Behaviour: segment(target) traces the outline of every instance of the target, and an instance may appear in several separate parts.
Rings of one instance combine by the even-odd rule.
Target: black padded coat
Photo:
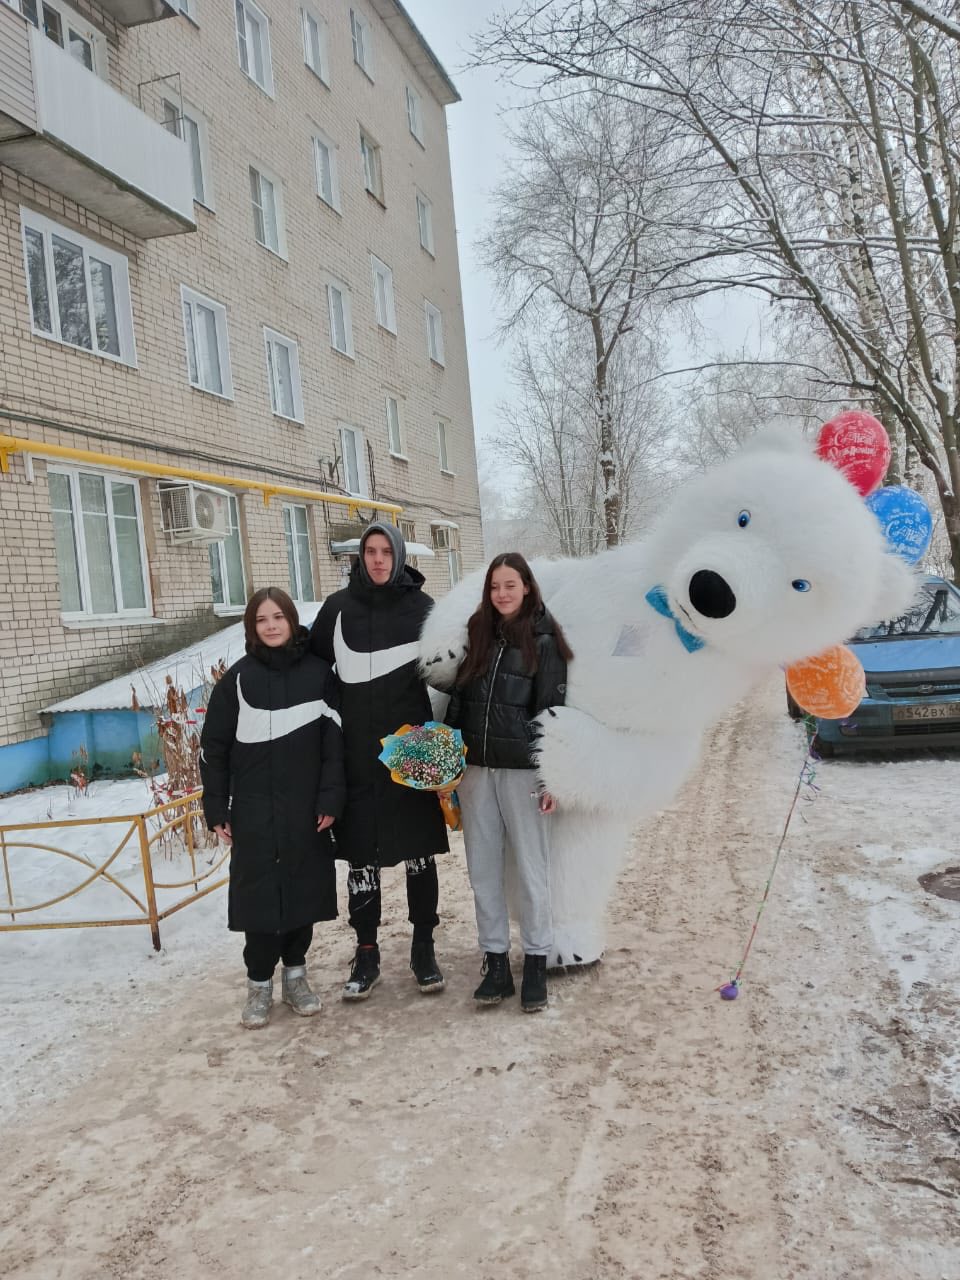
[[[282,933],[337,916],[336,873],[330,829],[317,832],[318,815],[340,816],[346,798],[337,683],[329,665],[309,651],[307,630],[302,627],[291,644],[275,650],[259,646],[232,666],[212,689],[202,730],[200,767],[204,813],[209,829],[229,821],[232,834],[227,927],[237,931]]]
[[[531,751],[535,744],[536,729],[531,721],[548,707],[564,705],[566,686],[567,664],[558,651],[553,619],[545,609],[534,624],[538,661],[537,671],[531,674],[526,670],[521,650],[501,640],[494,646],[487,671],[464,686],[454,688],[446,716],[447,723],[460,729],[467,749],[467,765],[494,768],[534,768]]]
[[[422,590],[423,575],[406,565],[395,585],[372,586],[365,583],[355,565],[348,587],[327,597],[311,629],[311,649],[332,664],[339,677],[344,739],[347,798],[344,813],[336,828],[336,856],[348,860],[352,866],[394,866],[407,859],[421,858],[449,851],[445,823],[436,794],[397,785],[378,758],[382,739],[404,724],[419,724],[433,718],[428,692],[418,669],[418,637],[433,602]]]

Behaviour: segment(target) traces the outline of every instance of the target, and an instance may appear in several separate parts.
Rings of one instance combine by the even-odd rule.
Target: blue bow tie
[[[687,630],[673,612],[670,607],[666,592],[662,586],[655,586],[646,593],[645,599],[657,613],[672,620],[677,634],[685,649],[689,652],[695,652],[704,647],[705,641]]]

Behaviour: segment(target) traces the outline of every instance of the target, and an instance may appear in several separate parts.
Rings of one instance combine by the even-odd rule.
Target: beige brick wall
[[[275,97],[269,98],[239,70],[233,5],[203,2],[199,27],[181,16],[127,31],[101,18],[94,3],[77,4],[104,32],[114,84],[153,114],[159,109],[157,77],[178,76],[184,98],[208,120],[215,213],[197,206],[198,232],[139,241],[57,194],[0,166],[0,412],[0,430],[35,440],[225,474],[325,488],[322,460],[336,457],[338,421],[360,427],[372,449],[377,498],[402,504],[420,542],[429,543],[434,518],[459,523],[465,570],[480,563],[483,554],[458,260],[444,109],[371,7],[358,0],[374,34],[374,84],[353,63],[348,4],[324,0],[311,6],[327,18],[331,87],[324,86],[303,62],[299,7],[290,0],[261,0],[270,19]],[[62,623],[45,464],[37,458],[30,478],[22,456],[12,455],[10,473],[0,475],[0,745],[39,733],[38,708],[222,624],[212,607],[207,549],[201,544],[173,545],[162,531],[156,479],[140,482],[155,624],[69,627]],[[136,370],[32,335],[19,218],[23,204],[128,255],[138,366]],[[226,306],[235,399],[226,401],[194,389],[188,383],[180,298],[181,283]],[[248,587],[288,583],[281,504],[249,491],[240,498]],[[263,340],[264,324],[299,342],[305,424],[291,423],[271,413]],[[259,162],[283,180],[287,260],[272,255],[255,242],[247,168]],[[354,360],[331,348],[324,279],[330,273],[352,288]],[[337,142],[342,212],[333,212],[316,195],[311,136],[317,127]],[[343,520],[346,512],[317,505],[309,509],[317,585],[324,594],[339,584],[337,568],[328,552],[328,519]],[[377,328],[369,254],[386,261],[394,273],[398,333]],[[365,192],[359,145],[360,124],[382,147],[384,205]],[[429,299],[443,313],[445,368],[438,368],[427,356],[423,299]],[[400,400],[407,462],[388,456],[385,408],[387,393]],[[432,200],[435,258],[420,248],[415,203],[417,187]],[[425,144],[421,147],[407,129],[404,85],[408,82],[421,96]],[[433,595],[448,586],[446,560],[420,560]],[[440,474],[436,422],[447,420],[451,476]]]

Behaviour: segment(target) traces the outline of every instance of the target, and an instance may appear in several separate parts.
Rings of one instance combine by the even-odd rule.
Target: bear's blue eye
[[[792,581],[792,588],[799,592],[807,592],[811,590],[811,584],[808,580],[802,579],[796,579]]]
[[[739,527],[744,528],[750,523],[751,517],[750,512],[746,510],[742,510],[738,516],[738,523]]]

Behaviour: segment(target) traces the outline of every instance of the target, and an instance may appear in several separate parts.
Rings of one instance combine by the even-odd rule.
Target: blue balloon
[[[933,523],[931,514],[923,498],[914,490],[905,486],[887,486],[877,490],[866,498],[866,504],[878,519],[888,545],[909,564],[916,564],[926,552],[931,540]]]

